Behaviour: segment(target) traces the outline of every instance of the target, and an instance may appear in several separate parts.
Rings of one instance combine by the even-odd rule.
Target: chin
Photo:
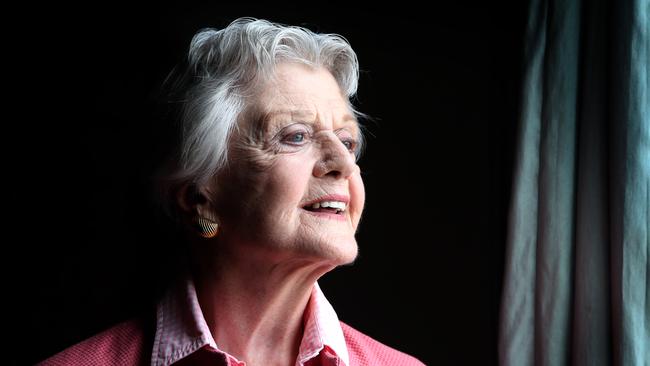
[[[354,262],[357,256],[358,252],[358,246],[356,240],[352,240],[350,241],[346,241],[339,244],[330,246],[327,254],[325,257],[332,262],[337,266],[350,264]]]
[[[357,258],[358,248],[356,240],[338,240],[331,240],[325,241],[319,240],[310,242],[306,245],[304,244],[297,247],[299,249],[293,254],[301,257],[312,258],[309,260],[323,263],[335,267],[352,263]]]

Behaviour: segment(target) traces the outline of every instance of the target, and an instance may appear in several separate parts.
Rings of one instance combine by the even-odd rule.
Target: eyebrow
[[[270,122],[281,116],[290,116],[291,118],[302,117],[302,118],[309,117],[314,117],[314,112],[307,110],[278,110],[274,111],[267,112],[263,117],[264,122]]]
[[[264,115],[261,122],[271,125],[275,119],[281,116],[289,116],[293,119],[294,118],[307,118],[312,121],[302,121],[305,122],[313,122],[315,115],[313,111],[307,110],[277,110],[268,112]],[[351,122],[358,125],[358,120],[351,113],[347,113],[341,118],[342,122]]]

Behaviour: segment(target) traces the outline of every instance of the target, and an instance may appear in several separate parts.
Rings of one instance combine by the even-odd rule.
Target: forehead
[[[326,108],[333,111],[348,111],[347,97],[342,92],[337,82],[329,71],[321,67],[316,68],[305,65],[293,63],[281,63],[276,68],[274,73],[266,82],[262,83],[257,102],[264,109],[268,111],[274,109],[278,106],[288,109],[303,110],[310,110],[316,108]]]
[[[284,121],[314,122],[352,125],[356,130],[358,122],[346,97],[342,92],[338,84],[330,72],[323,68],[313,68],[305,65],[284,63],[277,66],[275,76],[263,85],[252,106],[258,123],[264,123],[260,127],[264,129],[272,128],[274,124]]]

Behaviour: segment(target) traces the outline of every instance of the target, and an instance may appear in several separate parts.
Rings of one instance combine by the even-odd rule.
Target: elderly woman
[[[418,360],[379,343],[340,321],[316,283],[319,278],[336,267],[353,262],[357,254],[356,232],[364,205],[364,188],[356,158],[363,143],[359,125],[349,98],[355,94],[358,80],[357,56],[345,40],[335,35],[314,33],[300,27],[287,27],[261,20],[238,19],[223,30],[202,30],[191,41],[187,62],[170,80],[172,104],[179,105],[178,122],[180,130],[176,152],[163,169],[161,192],[168,212],[187,228],[188,269],[159,302],[155,319],[125,322],[43,361],[44,365],[74,364],[231,365],[423,365]]]

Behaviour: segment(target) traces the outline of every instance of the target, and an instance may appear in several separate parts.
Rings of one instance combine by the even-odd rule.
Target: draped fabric
[[[650,97],[649,92],[650,0],[565,0],[531,0],[525,37],[524,76],[517,154],[515,161],[500,319],[499,350],[500,365],[512,366],[539,365],[650,365]]]

